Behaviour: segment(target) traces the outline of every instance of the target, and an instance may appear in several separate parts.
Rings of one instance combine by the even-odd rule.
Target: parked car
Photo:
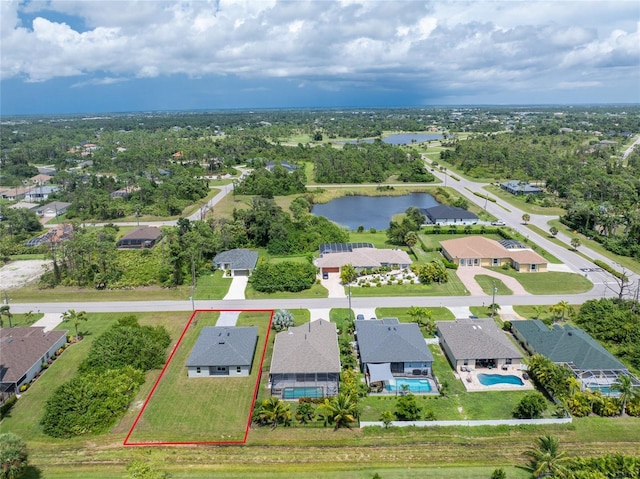
[[[356,316],[356,320],[364,320],[365,318],[363,314],[359,314]]]
[[[505,223],[502,221],[495,221],[490,224],[493,226],[505,226]]]
[[[329,278],[329,274],[327,272],[323,272],[322,274],[322,278],[326,280],[327,279]]]

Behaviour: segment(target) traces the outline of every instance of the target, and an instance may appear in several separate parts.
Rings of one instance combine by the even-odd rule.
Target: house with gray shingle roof
[[[303,325],[290,328],[277,334],[275,339],[270,370],[270,382],[271,394],[284,399],[296,399],[302,397],[310,397],[317,398],[334,396],[338,394],[339,379],[341,367],[337,330],[335,324],[321,318]]]
[[[640,381],[629,373],[629,369],[616,358],[598,342],[582,329],[568,325],[554,324],[551,329],[540,320],[526,320],[512,321],[512,330],[514,335],[531,354],[542,354],[555,363],[568,366],[585,387],[596,389],[605,388],[616,382],[619,375],[630,375],[635,386],[640,388]]]
[[[245,377],[250,374],[257,341],[258,327],[203,327],[186,363],[189,377],[217,377],[221,376],[228,377]]]
[[[500,183],[500,187],[505,190],[514,195],[519,195],[540,194],[543,190],[526,182],[518,180],[511,180],[506,182]]]
[[[386,318],[379,320],[355,320],[355,333],[361,368],[368,380],[369,384],[377,382],[388,382],[397,377],[420,376],[431,377],[433,358],[417,323],[400,323],[397,318]]]
[[[247,249],[242,248],[238,249],[234,249],[222,252],[216,255],[213,260],[213,264],[216,268],[221,269],[226,271],[230,271],[231,276],[249,276],[256,265],[258,257],[258,253]]]
[[[426,224],[438,224],[442,225],[455,224],[461,224],[465,225],[470,224],[476,224],[478,221],[478,216],[471,212],[459,207],[455,207],[444,205],[439,205],[433,207],[420,209],[421,213],[425,215],[426,219]]]
[[[495,322],[491,319],[464,319],[452,321],[436,321],[437,331],[441,346],[452,366],[457,370],[484,368],[498,368],[519,367],[523,356],[503,331],[499,329]]]
[[[0,329],[0,391],[3,397],[17,393],[21,385],[29,383],[42,369],[42,364],[54,355],[56,351],[65,344],[67,331],[56,330],[45,332],[44,327],[15,327]]]

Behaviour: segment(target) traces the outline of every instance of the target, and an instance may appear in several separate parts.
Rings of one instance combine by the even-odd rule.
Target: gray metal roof
[[[336,324],[320,319],[297,327],[293,327],[276,335],[272,357],[270,374],[296,373],[340,373],[341,367]]]
[[[541,188],[529,184],[529,183],[518,180],[511,180],[506,182],[501,183],[501,187],[502,186],[507,189],[525,193],[536,193],[543,192]]]
[[[434,360],[417,323],[400,323],[396,320],[391,321],[390,319],[380,320],[363,320],[355,322],[358,347],[362,363],[399,362],[416,362],[420,361],[429,362]]]
[[[492,319],[458,319],[454,321],[440,321],[436,322],[439,337],[446,343],[456,360],[471,359],[513,359],[524,357],[515,346],[497,326]]]
[[[462,208],[443,205],[438,205],[430,208],[422,209],[421,210],[431,221],[442,220],[440,219],[467,220],[476,220],[479,218],[475,214]]]
[[[512,327],[520,333],[537,353],[544,355],[554,362],[572,364],[580,370],[626,370],[629,369],[617,359],[591,336],[581,329],[567,325],[563,327],[556,324],[552,330],[539,320],[512,321]]]
[[[227,263],[231,265],[231,269],[235,270],[254,269],[256,265],[258,257],[258,253],[247,249],[242,248],[240,249],[234,249],[222,252],[215,256],[212,262],[217,265],[227,264]]]
[[[258,327],[203,327],[186,363],[188,367],[200,366],[204,367],[211,366],[251,366],[256,346]]]

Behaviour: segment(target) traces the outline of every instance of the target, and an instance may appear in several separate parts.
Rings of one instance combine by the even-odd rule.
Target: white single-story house
[[[453,321],[440,321],[436,322],[438,336],[442,347],[451,365],[458,370],[484,368],[498,368],[519,367],[523,356],[502,330],[500,330],[492,319],[470,319],[466,318]]]
[[[216,268],[227,271],[230,271],[231,276],[249,276],[257,264],[258,253],[247,249],[242,248],[238,249],[234,249],[222,252],[216,255],[213,260],[213,264]]]
[[[321,273],[339,273],[342,267],[348,264],[354,266],[357,271],[372,270],[387,267],[391,269],[403,269],[411,267],[412,261],[407,252],[399,249],[379,249],[372,247],[353,247],[349,250],[345,251],[324,253],[315,262],[316,266],[321,269]]]
[[[455,207],[444,205],[439,205],[430,208],[420,209],[421,213],[425,215],[426,219],[425,224],[452,225],[462,224],[463,225],[467,225],[476,224],[478,221],[478,216],[471,212],[459,207]]]
[[[14,394],[18,392],[21,385],[29,383],[42,369],[42,364],[54,355],[56,351],[66,343],[67,331],[54,330],[46,332],[43,327],[16,327],[0,329],[0,390],[5,394]]]
[[[60,216],[66,213],[72,204],[68,202],[54,201],[41,206],[36,209],[36,214],[43,217],[53,217]]]
[[[250,375],[257,339],[258,327],[233,327],[203,327],[186,363],[189,377],[245,377]]]

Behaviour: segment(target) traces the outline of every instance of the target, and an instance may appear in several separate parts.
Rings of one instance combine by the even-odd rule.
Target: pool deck
[[[404,379],[415,380],[428,381],[432,391],[425,392],[419,391],[405,391],[411,393],[415,395],[439,395],[439,391],[437,387],[436,383],[432,378],[428,377],[422,377],[418,378],[412,377],[396,377],[396,379]],[[397,396],[401,395],[406,392],[399,388],[398,390],[394,389],[388,391],[385,386],[380,392],[373,392],[373,391],[368,394],[371,396]]]
[[[485,368],[475,369],[468,371],[454,371],[454,376],[461,380],[468,392],[503,391],[510,391],[533,390],[534,388],[531,381],[522,377],[522,371],[514,367],[510,367],[505,370],[491,369]],[[504,384],[499,384],[488,386],[482,385],[478,379],[478,374],[487,374],[509,376],[517,376],[523,381],[524,385]]]

